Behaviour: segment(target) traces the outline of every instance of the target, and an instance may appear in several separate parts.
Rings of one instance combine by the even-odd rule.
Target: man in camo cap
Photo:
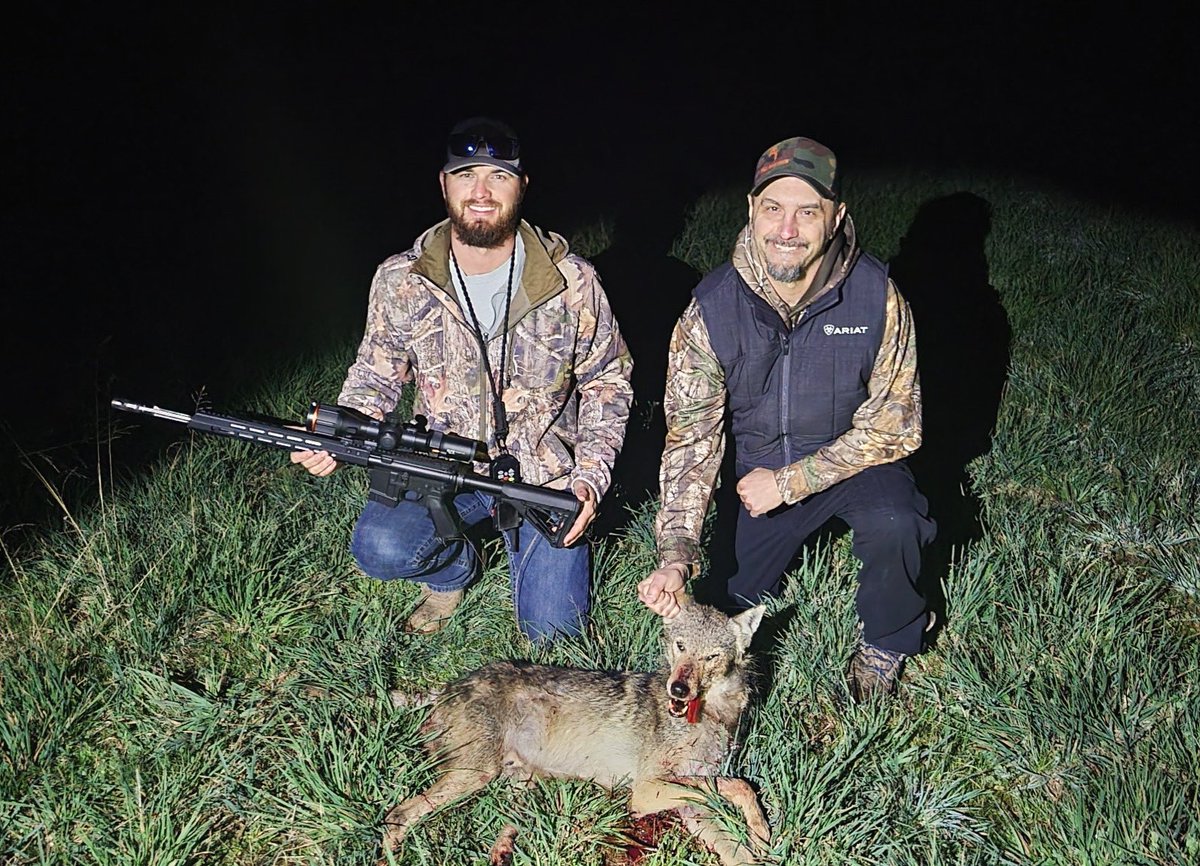
[[[728,581],[728,609],[742,610],[780,592],[782,576],[806,538],[834,516],[852,528],[854,555],[861,561],[856,602],[862,632],[849,667],[848,684],[856,699],[894,692],[905,658],[919,652],[932,617],[917,584],[922,552],[935,535],[935,524],[904,460],[921,445],[921,401],[912,313],[882,263],[859,247],[854,224],[839,198],[840,172],[834,152],[812,139],[794,136],[769,147],[758,160],[748,198],[750,218],[734,244],[730,261],[703,277],[672,335],[664,407],[668,429],[660,471],[661,503],[655,526],[660,565],[638,585],[639,598],[651,609],[669,618],[677,609],[676,593],[698,572],[700,537],[729,432],[734,440],[739,508],[735,532],[735,571]]]

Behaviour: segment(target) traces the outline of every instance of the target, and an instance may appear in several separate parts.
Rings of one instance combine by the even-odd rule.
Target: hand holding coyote
[[[765,611],[760,605],[731,618],[711,607],[686,602],[674,619],[664,624],[665,664],[656,672],[604,672],[508,661],[489,664],[450,684],[439,695],[422,732],[432,735],[425,748],[441,759],[440,775],[430,787],[392,808],[386,816],[380,864],[389,863],[414,822],[443,806],[479,790],[500,775],[526,781],[535,777],[591,779],[610,789],[628,785],[633,817],[671,810],[679,815],[685,828],[717,855],[724,866],[753,864],[771,832],[754,790],[746,780],[719,775],[736,746],[736,730],[750,697],[749,645]],[[707,804],[716,795],[739,807],[746,825],[736,832],[728,828]],[[506,863],[516,830],[507,827],[493,849],[492,864]],[[407,696],[393,693],[393,702],[400,706],[412,705]]]
[[[660,502],[654,525],[659,567],[639,585],[639,599],[662,616],[672,613],[671,592],[699,574],[703,529],[729,443],[737,498],[731,558],[710,576],[722,586],[722,609],[736,612],[781,594],[783,578],[804,541],[835,517],[851,530],[859,567],[856,609],[862,632],[846,673],[849,690],[857,700],[894,694],[906,658],[921,652],[933,617],[919,579],[923,552],[935,537],[936,523],[906,461],[922,444],[922,405],[914,314],[883,262],[864,250],[840,188],[843,173],[832,149],[807,137],[790,137],[771,146],[758,158],[747,200],[747,220],[726,260],[704,275],[676,324],[670,342],[663,406],[667,429],[660,464]]]

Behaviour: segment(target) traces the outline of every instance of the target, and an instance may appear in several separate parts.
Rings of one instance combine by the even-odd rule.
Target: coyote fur
[[[656,672],[584,670],[510,661],[491,663],[450,684],[435,696],[435,707],[421,730],[430,737],[425,747],[440,760],[437,780],[427,789],[393,807],[386,816],[381,863],[387,863],[415,821],[449,803],[477,791],[500,775],[526,780],[536,777],[588,779],[610,788],[627,785],[631,792],[629,808],[635,818],[669,810],[679,814],[682,824],[727,866],[757,863],[756,852],[769,840],[770,830],[753,788],[744,780],[720,775],[735,746],[736,729],[750,694],[747,649],[765,611],[761,605],[730,618],[714,608],[687,600],[678,615],[664,624],[665,664]],[[737,806],[745,819],[745,832],[733,832],[720,821],[709,805],[718,796]],[[507,864],[516,830],[507,826],[492,850],[492,864]],[[392,693],[395,706],[415,705],[407,695]]]

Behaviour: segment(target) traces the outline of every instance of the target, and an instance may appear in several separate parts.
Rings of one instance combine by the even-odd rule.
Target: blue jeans
[[[463,589],[479,576],[482,567],[479,554],[471,540],[460,538],[445,542],[437,536],[431,518],[422,502],[405,499],[392,508],[369,500],[356,524],[351,543],[351,552],[363,573],[380,580],[403,579],[423,583],[434,591],[446,592]],[[554,548],[527,520],[517,529],[518,543],[514,551],[507,533],[502,534],[509,559],[512,591],[517,623],[524,634],[532,641],[579,634],[586,621],[589,609],[590,548],[583,542],[569,548]],[[491,519],[492,496],[474,491],[457,495],[453,501],[463,525],[469,527]]]

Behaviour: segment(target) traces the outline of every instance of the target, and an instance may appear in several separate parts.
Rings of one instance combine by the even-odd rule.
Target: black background
[[[663,345],[696,275],[666,254],[688,207],[706,189],[747,184],[758,153],[789,135],[806,134],[834,147],[845,170],[967,167],[1022,176],[1127,210],[1195,221],[1195,51],[1181,9],[1143,5],[1115,11],[1073,4],[1069,12],[1003,3],[986,10],[924,4],[854,4],[837,12],[798,4],[730,4],[705,13],[476,4],[414,8],[297,2],[172,10],[123,4],[120,12],[45,4],[4,37],[4,340],[3,463],[10,492],[21,487],[20,451],[50,453],[105,429],[110,394],[186,410],[202,388],[216,407],[235,409],[224,399],[292,358],[354,338],[361,327],[369,281],[376,265],[445,214],[436,185],[445,133],[457,118],[483,112],[507,118],[522,136],[531,182],[524,215],[565,235],[604,216],[616,226],[616,244],[596,262],[638,360],[639,395],[649,400],[661,385]],[[930,225],[953,226],[982,203],[961,202]],[[935,280],[936,265],[909,262],[909,273]],[[980,216],[968,255],[977,258],[987,216]]]

